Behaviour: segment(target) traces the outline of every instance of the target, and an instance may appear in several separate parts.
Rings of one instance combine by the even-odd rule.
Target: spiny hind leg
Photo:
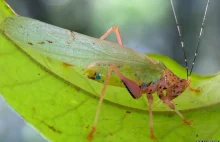
[[[149,117],[150,129],[150,135],[151,139],[156,141],[157,140],[155,136],[154,135],[153,119],[152,106],[153,101],[153,97],[152,94],[147,94],[148,106]]]
[[[187,121],[181,112],[176,109],[175,106],[171,101],[172,100],[168,100],[170,99],[164,95],[163,92],[157,92],[158,95],[160,99],[170,107],[174,112],[178,114],[178,115],[182,120],[185,124],[190,125],[194,122],[191,120],[192,121]]]
[[[98,121],[99,116],[101,108],[101,107],[104,97],[107,87],[108,83],[111,73],[112,72],[116,73],[121,80],[123,81],[127,88],[128,89],[130,89],[130,93],[133,93],[134,97],[138,98],[139,97],[141,96],[141,91],[137,83],[134,82],[130,80],[123,76],[115,65],[110,65],[112,66],[109,66],[104,83],[103,89],[102,89],[100,97],[96,111],[96,112],[92,128],[88,136],[87,135],[87,139],[91,141],[93,138],[93,136],[96,130],[96,128]]]
[[[120,31],[118,26],[115,26],[111,27],[108,31],[107,29],[106,33],[103,34],[100,39],[105,40],[103,39],[107,38],[107,37],[113,30],[116,34],[116,37],[119,45],[123,45],[122,39],[120,33]]]

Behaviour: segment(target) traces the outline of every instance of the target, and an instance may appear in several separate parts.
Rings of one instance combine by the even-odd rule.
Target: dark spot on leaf
[[[81,88],[77,87],[74,88],[79,92],[81,91]]]
[[[36,42],[39,44],[45,44],[45,42],[41,41],[43,42]]]
[[[63,62],[62,64],[67,67],[73,66],[71,64]]]
[[[46,41],[49,43],[54,43],[52,41],[48,40]]]
[[[36,111],[35,107],[32,107],[32,110],[35,115]]]
[[[168,114],[168,117],[173,117],[174,115],[175,114],[172,113]]]
[[[29,42],[28,43],[29,45],[33,45],[33,43]]]
[[[41,122],[46,125],[49,129],[56,133],[62,134],[60,133],[63,133],[59,130],[58,130],[53,126],[49,125],[43,121]]]
[[[198,134],[196,134],[196,137],[198,137]]]
[[[132,113],[131,112],[127,110],[126,113],[128,114]]]

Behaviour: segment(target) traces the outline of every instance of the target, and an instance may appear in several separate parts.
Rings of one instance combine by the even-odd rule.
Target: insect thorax
[[[167,99],[172,100],[178,96],[183,92],[184,92],[187,87],[188,87],[190,82],[189,79],[184,79],[177,77],[174,73],[167,69],[163,71],[165,72],[164,73],[160,80],[158,80],[154,91],[158,93],[159,98],[160,98],[164,97],[160,95],[165,95],[166,96]],[[166,93],[164,94],[164,91],[166,91]]]

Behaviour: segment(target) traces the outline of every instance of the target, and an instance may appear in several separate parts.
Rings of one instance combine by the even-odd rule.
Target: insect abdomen
[[[139,71],[134,72],[134,71],[131,66],[125,65],[116,65],[116,66],[118,69],[122,74],[122,75],[131,80],[137,83],[140,87],[141,88],[153,82],[153,83],[157,81],[159,77],[155,77],[155,80],[150,80],[152,79],[148,77],[153,75],[150,73]],[[102,83],[104,83],[106,76],[106,75],[108,71],[108,67],[112,65],[108,63],[95,63],[90,65],[85,69],[85,73],[86,73],[88,78],[96,81]],[[113,72],[112,72],[110,77],[109,80],[108,84],[111,85],[115,86],[124,87],[124,85],[121,79]],[[115,62],[114,66],[116,64]]]

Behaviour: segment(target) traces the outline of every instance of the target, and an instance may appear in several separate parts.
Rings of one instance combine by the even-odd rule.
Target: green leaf
[[[85,78],[78,68],[74,67],[70,67],[60,66],[60,61],[53,60],[30,51],[27,53],[20,47],[18,47],[1,33],[0,38],[0,90],[8,104],[26,120],[41,132],[45,136],[49,139],[55,141],[86,141],[86,137],[90,131],[93,121],[98,100],[97,96],[104,85]],[[167,106],[160,102],[156,96],[154,100],[154,123],[155,131],[158,141],[188,141],[218,139],[220,138],[219,123],[219,107],[220,109],[218,91],[219,87],[220,75],[216,74],[211,76],[201,76],[193,74],[191,78],[192,80],[192,87],[201,88],[201,93],[194,93],[186,91],[174,101],[178,109],[185,110],[183,113],[186,118],[194,121],[194,124],[190,126],[183,124],[179,117],[170,111]],[[133,100],[125,89],[112,86],[109,86],[102,108],[96,134],[95,133],[94,142],[113,141],[150,141],[147,106],[144,99],[137,100]],[[172,60],[167,57],[159,55],[148,55],[151,57],[160,60],[177,75],[183,77],[185,76],[185,69],[180,66]],[[7,7],[3,1],[0,1],[0,24],[8,16],[13,14]]]

